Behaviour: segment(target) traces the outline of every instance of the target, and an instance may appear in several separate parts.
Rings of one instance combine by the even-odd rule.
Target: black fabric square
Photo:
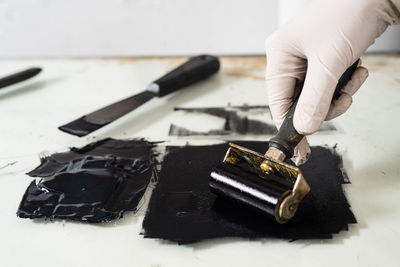
[[[302,173],[311,187],[311,191],[302,202],[294,218],[286,224],[278,224],[273,219],[262,216],[232,202],[218,198],[209,191],[208,182],[211,171],[224,157],[228,144],[201,146],[167,147],[165,157],[163,161],[158,183],[152,195],[147,213],[143,223],[144,236],[148,238],[157,238],[176,242],[180,244],[193,243],[207,239],[228,237],[259,238],[281,238],[290,240],[305,239],[331,238],[333,233],[348,229],[348,224],[357,223],[343,191],[342,184],[347,181],[342,172],[342,159],[331,149],[320,147],[313,147],[311,157],[307,163],[301,167]],[[267,148],[267,142],[233,142],[255,151],[264,152]]]

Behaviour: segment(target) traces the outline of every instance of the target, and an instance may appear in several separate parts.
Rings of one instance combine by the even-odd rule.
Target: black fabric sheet
[[[331,149],[320,147],[313,147],[310,160],[301,167],[303,174],[311,187],[311,191],[302,202],[293,220],[286,224],[281,225],[276,223],[273,219],[255,213],[232,202],[218,198],[209,191],[208,183],[209,175],[213,167],[222,161],[228,147],[227,143],[222,145],[173,147],[167,147],[167,154],[163,161],[158,183],[152,194],[147,213],[143,223],[144,237],[162,239],[177,242],[181,244],[193,243],[208,239],[228,237],[259,238],[281,238],[290,240],[303,239],[318,239],[331,238],[332,234],[348,229],[348,224],[357,223],[341,186],[348,181],[346,177],[342,172],[342,159]],[[233,142],[259,152],[265,152],[267,148],[267,142]]]
[[[155,168],[155,154],[153,150],[154,144],[143,140],[122,140],[106,139],[80,148],[72,148],[70,152],[59,153],[43,158],[40,165],[28,174],[33,177],[43,177],[38,184],[33,180],[24,194],[17,212],[18,216],[24,218],[57,218],[95,222],[105,222],[122,217],[125,211],[135,211],[149,183]]]

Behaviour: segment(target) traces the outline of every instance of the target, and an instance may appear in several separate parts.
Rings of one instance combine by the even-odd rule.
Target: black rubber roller
[[[209,185],[212,192],[227,199],[234,201],[263,214],[267,214],[273,217],[278,217],[279,207],[281,202],[291,191],[291,187],[280,184],[274,181],[272,176],[268,179],[263,179],[239,168],[223,162],[216,166],[210,175]]]

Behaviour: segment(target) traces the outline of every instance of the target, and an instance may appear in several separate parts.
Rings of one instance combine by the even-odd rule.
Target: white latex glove
[[[340,77],[386,29],[391,24],[399,23],[400,17],[400,0],[314,0],[299,14],[288,23],[269,36],[266,41],[267,67],[266,76],[268,91],[269,103],[273,118],[278,128],[281,124],[293,102],[296,80],[305,82],[294,115],[294,126],[299,133],[305,135],[310,135],[319,129],[323,121],[332,119],[344,113],[352,103],[352,97],[367,78],[369,72],[364,67],[358,66],[351,79],[342,91],[340,98],[331,103],[335,87]],[[305,137],[295,149],[293,160],[298,165],[304,163],[311,152]]]

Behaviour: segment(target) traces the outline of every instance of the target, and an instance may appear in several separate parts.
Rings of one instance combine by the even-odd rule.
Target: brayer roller
[[[293,117],[298,100],[297,96],[276,136],[272,137],[269,142],[269,147],[265,155],[256,152],[231,143],[222,163],[221,163],[214,168],[210,175],[209,185],[212,192],[218,195],[235,201],[262,213],[273,217],[279,223],[285,223],[290,220],[294,216],[301,201],[311,189],[298,167],[289,164],[283,161],[293,156],[294,149],[304,136],[298,133],[293,125]],[[333,98],[337,99],[340,95],[341,90],[351,78],[352,74],[356,70],[359,60],[358,60],[347,69],[338,81]]]

